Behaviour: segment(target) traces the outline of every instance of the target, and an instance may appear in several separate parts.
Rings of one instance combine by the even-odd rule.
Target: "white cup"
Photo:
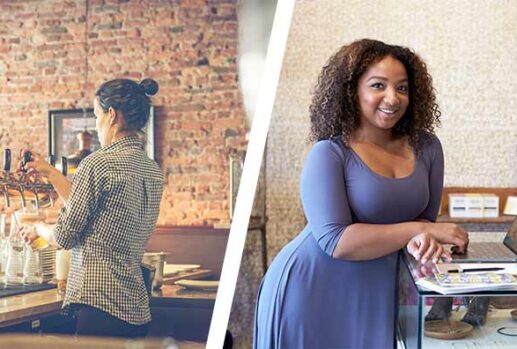
[[[58,293],[62,294],[65,293],[71,259],[71,250],[61,250],[56,250],[56,271],[57,289]]]

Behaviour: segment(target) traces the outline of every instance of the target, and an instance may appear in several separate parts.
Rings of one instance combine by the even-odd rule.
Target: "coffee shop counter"
[[[180,339],[205,341],[207,336],[217,291],[190,291],[176,285],[163,285],[161,290],[153,291],[151,302],[152,321],[149,336],[167,336]],[[64,296],[59,295],[55,289],[32,292],[14,296],[0,297],[0,332],[28,332],[37,332],[46,320],[59,313]]]
[[[62,305],[63,296],[58,294],[55,288],[47,290],[32,292],[13,296],[9,296],[0,298],[0,328],[2,328],[34,320],[35,322],[30,326],[38,327],[39,325],[37,321],[39,318],[46,315],[58,313]]]
[[[167,336],[182,340],[206,341],[216,297],[216,291],[188,290],[176,285],[163,285],[160,291],[154,291],[151,300],[151,307],[152,319],[149,336]]]
[[[194,343],[181,343],[169,338],[148,338],[137,340],[131,340],[115,338],[111,338],[93,337],[89,336],[85,337],[67,336],[43,336],[36,334],[0,334],[0,344],[2,348],[31,349],[37,348],[40,349],[53,349],[57,348],[76,349],[89,349],[93,348],[114,349],[139,348],[146,349],[198,349],[201,348]]]

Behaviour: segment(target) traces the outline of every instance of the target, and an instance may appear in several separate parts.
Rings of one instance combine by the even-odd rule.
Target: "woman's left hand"
[[[32,227],[22,225],[18,228],[21,236],[26,244],[30,245],[35,240],[39,237],[36,230]]]
[[[444,249],[442,245],[429,233],[420,233],[412,238],[407,244],[407,251],[419,262],[425,264],[430,261],[436,264],[443,256],[447,261],[451,259],[450,253]]]

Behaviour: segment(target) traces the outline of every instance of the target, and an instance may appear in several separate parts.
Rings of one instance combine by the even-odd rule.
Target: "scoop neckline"
[[[354,149],[350,146],[345,145],[343,141],[341,141],[342,146],[346,148],[350,149],[353,155],[366,169],[370,174],[378,178],[386,180],[395,181],[401,181],[410,179],[415,173],[417,169],[418,163],[418,155],[412,150],[415,156],[413,169],[412,169],[411,173],[406,176],[402,177],[393,178],[391,177],[387,177],[376,172],[372,170],[360,156],[356,153]]]

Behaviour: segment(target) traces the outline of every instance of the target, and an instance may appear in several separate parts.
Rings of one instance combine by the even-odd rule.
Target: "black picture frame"
[[[90,148],[92,152],[101,148],[98,138],[95,125],[95,118],[93,112],[93,108],[87,108],[84,112],[83,109],[71,109],[49,110],[48,115],[48,154],[52,154],[56,156],[56,165],[59,167],[61,163],[61,157],[70,155],[79,148],[77,137],[78,134],[86,129],[92,136],[92,143]],[[154,142],[154,108],[151,107],[148,123],[143,131],[144,147],[149,157],[154,160],[155,159]]]

